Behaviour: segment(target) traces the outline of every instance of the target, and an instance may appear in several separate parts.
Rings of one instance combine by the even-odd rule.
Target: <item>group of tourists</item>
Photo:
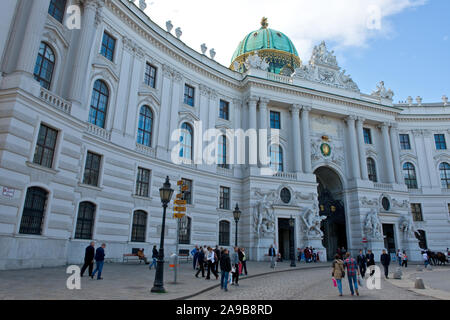
[[[216,246],[214,249],[212,247],[204,245],[203,247],[196,246],[191,252],[193,259],[193,269],[196,270],[195,277],[199,278],[200,272],[205,280],[210,280],[211,273],[215,276],[217,281],[219,278],[219,271],[221,274],[221,288],[226,291],[228,291],[228,283],[231,282],[231,285],[239,286],[239,276],[242,274],[248,275],[247,268],[247,256],[244,248],[234,247],[231,253],[229,249]],[[207,270],[205,279],[205,270]]]
[[[314,247],[305,247],[304,249],[300,248],[297,249],[297,258],[298,262],[304,261],[307,263],[309,263],[314,262],[312,263],[320,262],[320,259],[319,254]]]

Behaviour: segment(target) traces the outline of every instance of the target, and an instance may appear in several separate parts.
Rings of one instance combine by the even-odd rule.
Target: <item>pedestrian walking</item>
[[[341,258],[339,254],[336,254],[334,260],[332,264],[332,278],[336,281],[336,285],[339,291],[339,295],[341,296],[343,295],[342,288],[342,280],[345,276],[345,272],[344,265],[343,261],[339,258]]]
[[[359,296],[358,285],[357,277],[360,273],[358,269],[358,265],[355,259],[351,257],[350,251],[346,253],[346,258],[344,262],[344,266],[347,270],[347,276],[351,293],[352,297],[356,291],[357,296]]]
[[[366,254],[367,268],[369,269],[370,267],[375,265],[374,255],[372,251],[373,250],[368,250],[368,253]],[[370,274],[372,277],[375,272],[375,270],[372,270]]]
[[[397,256],[399,266],[401,267],[402,265],[402,259],[403,261],[402,257],[402,253],[400,249],[398,249],[397,252],[396,256]]]
[[[198,264],[199,268],[194,276],[198,278],[199,273],[200,273],[201,271],[203,279],[205,276],[205,255],[203,250],[201,248],[198,253]]]
[[[276,251],[272,244],[271,247],[269,249],[268,255],[270,258],[271,263],[270,266],[271,268],[275,268],[276,256]]]
[[[234,251],[231,256],[232,272],[232,285],[239,286],[238,281],[239,283],[239,253],[238,255],[239,248],[235,246]]]
[[[214,265],[216,260],[215,259],[215,253],[211,247],[208,247],[207,262],[208,269],[207,273],[206,280],[210,280],[210,276],[211,272],[215,275],[217,281],[218,277],[218,274],[215,269]]]
[[[219,273],[219,265],[221,254],[219,247],[216,244],[215,250],[214,248],[215,258],[214,266],[216,273]]]
[[[157,263],[158,253],[158,249],[157,251],[156,245],[154,245],[152,251],[152,262],[149,266],[150,271],[151,270],[152,266],[156,266],[155,267],[156,270]]]
[[[229,277],[229,273],[232,271],[230,256],[229,258],[229,253],[228,249],[225,249],[221,255],[220,260],[221,280],[221,287],[224,291],[228,291],[227,286]]]
[[[362,279],[363,277],[364,279],[367,268],[367,262],[365,254],[364,256],[362,249],[361,251],[360,249],[359,254],[356,259],[358,264]]]
[[[242,260],[241,259],[242,269],[246,276],[248,275],[246,261],[247,263],[247,258],[245,250],[245,248],[241,248]]]
[[[88,247],[86,247],[85,252],[84,260],[84,264],[81,270],[80,277],[83,277],[85,270],[89,267],[88,273],[89,271],[89,276],[91,276],[93,271],[94,260],[95,252],[95,242],[92,241]]]
[[[389,253],[388,255],[385,249],[383,249],[382,252],[380,259],[381,263],[383,266],[386,279],[389,279],[389,266],[391,259]]]
[[[103,278],[101,276],[103,268],[104,262],[105,253],[104,248],[105,250],[106,245],[104,242],[100,247],[96,249],[95,258],[96,263],[96,267],[91,276],[92,280],[98,271],[97,280],[103,280]]]
[[[424,267],[426,268],[429,263],[429,259],[428,255],[426,251],[423,251],[422,254],[424,262]]]
[[[196,270],[197,266],[198,257],[199,249],[197,245],[196,245],[190,253],[192,255],[193,259],[193,269]]]
[[[408,257],[407,256],[406,251],[403,251],[402,258],[402,262],[401,266],[407,268]]]

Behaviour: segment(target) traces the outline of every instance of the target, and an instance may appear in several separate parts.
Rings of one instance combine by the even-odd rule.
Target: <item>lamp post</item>
[[[166,292],[163,286],[164,258],[164,242],[165,228],[166,210],[169,203],[172,197],[174,190],[170,188],[172,187],[169,181],[169,177],[167,176],[162,188],[159,189],[160,193],[160,196],[163,208],[163,213],[162,222],[160,243],[160,247],[158,255],[155,278],[153,288],[152,286],[151,292],[160,293]]]
[[[235,239],[235,245],[237,248],[238,231],[238,223],[240,218],[241,212],[238,206],[238,203],[236,203],[236,206],[234,211],[233,212],[234,219],[236,224]]]
[[[291,262],[290,266],[292,267],[296,267],[295,257],[294,248],[294,239],[295,233],[294,231],[295,221],[291,214],[290,220],[289,218],[290,234],[290,256]]]

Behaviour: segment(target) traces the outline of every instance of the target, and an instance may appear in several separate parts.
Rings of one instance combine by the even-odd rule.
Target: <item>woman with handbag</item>
[[[344,263],[340,258],[340,255],[336,254],[335,259],[332,264],[332,279],[335,280],[339,291],[339,296],[343,296],[342,287],[342,280],[345,276]]]

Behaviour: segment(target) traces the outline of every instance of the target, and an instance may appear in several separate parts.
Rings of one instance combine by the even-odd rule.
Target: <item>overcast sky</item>
[[[181,40],[194,49],[200,52],[200,44],[206,43],[208,50],[213,47],[217,54],[215,60],[228,67],[233,53],[241,40],[249,33],[260,28],[260,21],[263,16],[268,17],[269,27],[282,32],[290,37],[296,47],[303,62],[308,63],[313,46],[325,40],[331,50],[335,50],[339,64],[351,74],[363,92],[370,92],[375,88],[378,81],[384,80],[387,86],[392,88],[396,94],[394,101],[405,100],[408,95],[415,97],[420,94],[426,102],[440,101],[443,94],[450,96],[450,90],[448,76],[450,69],[450,25],[449,20],[450,1],[446,0],[280,0],[261,0],[257,1],[241,0],[216,1],[212,0],[147,0],[148,6],[146,12],[152,20],[165,29],[165,22],[170,19],[175,28],[180,27],[183,33]],[[411,71],[415,67],[414,78],[404,75]],[[429,50],[440,53],[432,58]],[[425,64],[424,68],[417,68],[420,63]],[[435,59],[446,62],[437,64]]]

